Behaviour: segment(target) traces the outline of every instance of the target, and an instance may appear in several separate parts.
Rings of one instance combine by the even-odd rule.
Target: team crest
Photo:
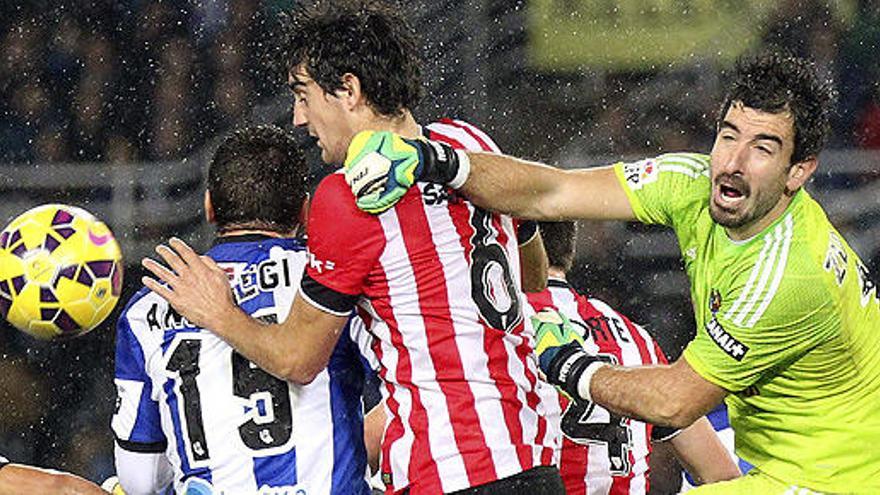
[[[716,289],[712,289],[710,294],[709,303],[709,309],[714,316],[717,313],[721,306],[722,301],[720,291]]]

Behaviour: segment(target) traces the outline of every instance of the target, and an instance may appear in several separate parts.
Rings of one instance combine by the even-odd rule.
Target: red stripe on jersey
[[[452,120],[452,119],[445,118],[440,120],[441,123],[453,126],[466,132],[479,143],[483,151],[493,151],[491,152],[499,151],[496,145],[487,141],[481,133],[477,132],[474,128],[465,122]]]
[[[423,254],[418,261],[419,269],[413,271],[418,292],[419,304],[422,309],[428,349],[436,376],[441,377],[438,384],[447,400],[447,407],[458,451],[462,457],[471,487],[497,479],[476,411],[474,398],[464,374],[463,364],[455,340],[455,333],[445,278],[435,276],[444,271],[436,248],[428,250],[421,246]],[[412,244],[431,239],[431,230],[421,201],[401,204],[396,210],[400,224],[403,240],[408,253],[420,252],[420,246]]]
[[[587,485],[584,481],[587,475],[587,469],[590,450],[586,447],[577,445],[574,449],[569,446],[570,440],[564,439],[563,447],[560,459],[560,473],[562,478],[568,495],[586,495],[587,491]]]

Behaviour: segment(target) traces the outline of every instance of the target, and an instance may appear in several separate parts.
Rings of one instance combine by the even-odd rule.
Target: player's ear
[[[815,157],[810,157],[802,161],[792,164],[789,169],[786,181],[786,190],[792,193],[795,192],[803,186],[809,179],[815,171],[818,165],[817,158]]]
[[[205,217],[208,223],[213,225],[215,222],[215,214],[213,206],[211,199],[210,191],[206,190],[204,196],[204,203]]]
[[[336,91],[337,98],[340,98],[349,110],[353,109],[361,102],[363,95],[359,77],[351,73],[345,73],[341,78],[341,88]]]
[[[309,211],[310,207],[310,196],[307,192],[304,198],[302,204],[298,217],[298,225],[300,226],[300,230],[304,235],[307,231]]]

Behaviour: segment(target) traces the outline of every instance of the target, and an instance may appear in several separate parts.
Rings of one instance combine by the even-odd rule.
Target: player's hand
[[[112,495],[126,495],[118,480],[118,476],[112,476],[104,481],[101,485],[101,487],[104,491],[108,492]]]
[[[147,277],[141,278],[144,285],[168,301],[175,310],[192,324],[215,331],[228,321],[231,313],[238,311],[231,292],[228,276],[214,261],[205,256],[200,256],[185,243],[177,238],[171,238],[168,245],[158,245],[156,251],[168,266],[149,258],[144,258],[141,264],[160,280]]]
[[[576,342],[583,345],[583,337],[578,333],[569,319],[563,314],[555,310],[546,307],[531,317],[532,323],[536,333],[536,351],[539,356],[550,347],[558,347],[566,344],[570,342]]]
[[[458,178],[462,163],[468,164],[463,168],[470,169],[465,153],[453,150],[449,145],[418,139],[406,139],[390,132],[362,131],[355,136],[349,146],[344,166],[346,180],[355,196],[357,205],[361,210],[376,214],[381,213],[394,206],[418,180],[448,184],[452,183]]]
[[[593,364],[603,362],[598,356],[591,355],[585,351],[583,338],[575,329],[568,318],[563,314],[551,309],[544,309],[531,318],[536,332],[536,351],[538,355],[540,369],[545,375],[548,382],[559,387],[567,396],[580,400],[585,398],[578,393],[578,384],[583,373]]]

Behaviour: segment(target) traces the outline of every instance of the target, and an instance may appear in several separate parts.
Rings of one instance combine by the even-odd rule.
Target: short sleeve
[[[782,372],[809,352],[832,338],[836,330],[835,303],[826,290],[821,277],[804,269],[794,269],[800,276],[784,278],[775,290],[759,294],[748,294],[748,285],[733,293],[729,304],[724,304],[697,333],[695,338],[686,348],[683,355],[691,367],[704,378],[731,392],[738,392],[769,379]],[[833,369],[812,371],[834,373]]]
[[[308,223],[308,242],[309,260],[306,271],[310,279],[341,294],[360,295],[363,291],[367,277],[376,264],[385,245],[384,234],[378,217],[361,211],[356,206],[352,194],[341,173],[334,173],[322,180],[316,191],[311,205]]]
[[[166,438],[161,428],[158,399],[153,396],[153,385],[145,366],[145,353],[132,327],[148,329],[145,319],[134,316],[127,310],[120,318],[117,323],[115,378],[117,393],[115,412],[110,423],[119,445],[124,449],[137,452],[164,452],[167,444]]]
[[[705,203],[710,191],[709,168],[709,156],[691,153],[674,153],[630,163],[619,163],[614,166],[615,173],[625,192],[637,219],[645,224],[658,224],[674,227],[690,220],[687,217],[698,210],[691,207],[696,203]]]

